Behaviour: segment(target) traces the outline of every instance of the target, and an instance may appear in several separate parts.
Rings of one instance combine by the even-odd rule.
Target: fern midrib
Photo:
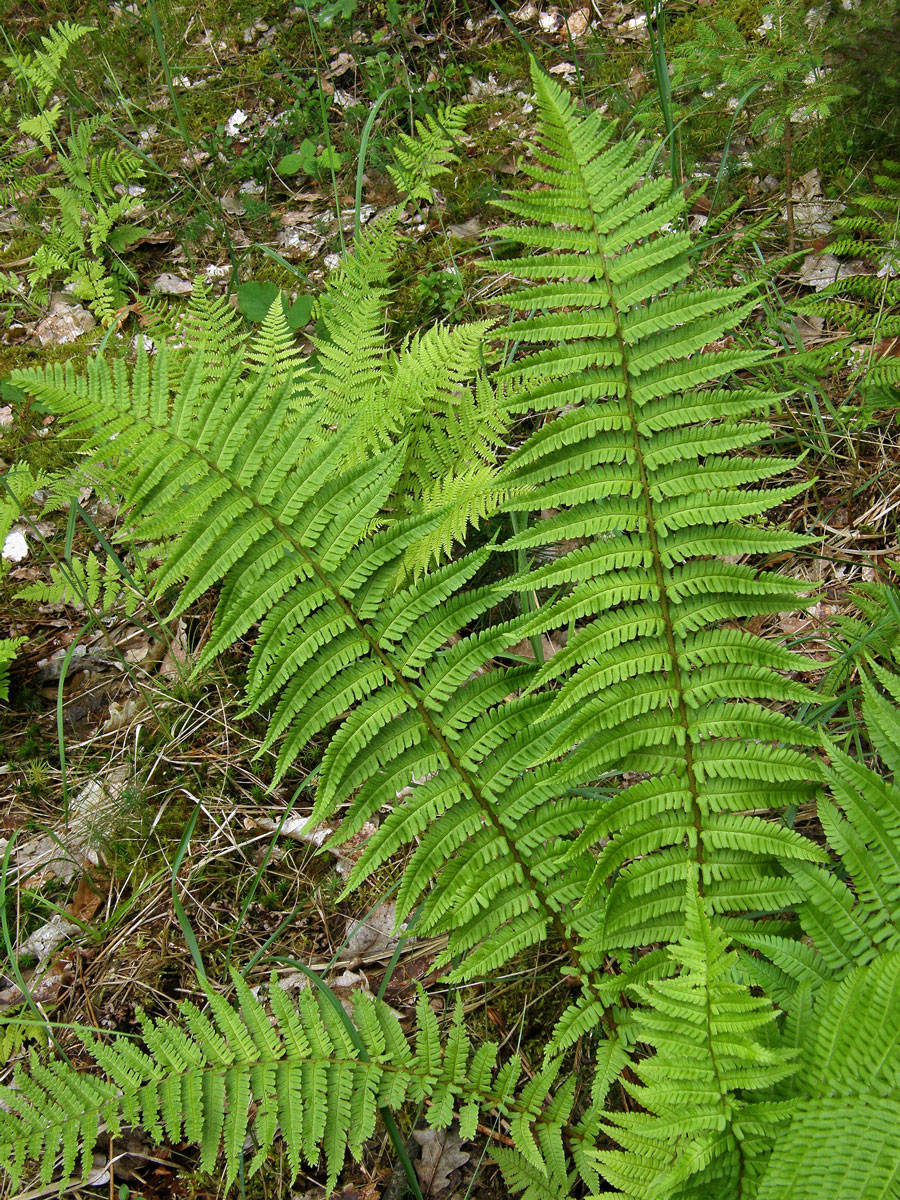
[[[183,1070],[163,1070],[128,1090],[121,1088],[117,1095],[105,1097],[94,1104],[82,1104],[78,1115],[83,1119],[93,1114],[101,1118],[109,1112],[110,1104],[115,1102],[118,1114],[122,1114],[122,1103],[126,1096],[138,1096],[148,1084],[159,1085],[167,1081],[205,1078],[225,1080],[236,1072],[249,1077],[260,1068],[310,1065],[338,1070],[374,1067],[381,1075],[416,1080],[423,1086],[423,1080],[428,1080],[437,1088],[449,1082],[433,1072],[417,1071],[411,1063],[403,1066],[361,1055],[356,1057],[324,1054],[294,1058],[286,1054],[279,1056],[263,1055],[230,1063],[189,1067]],[[563,1137],[569,1142],[582,1140],[582,1131],[570,1121],[560,1123],[547,1115],[546,1111],[535,1113],[531,1107],[517,1103],[508,1091],[480,1090],[463,1080],[448,1084],[462,1098],[477,1102],[482,1109],[494,1109],[512,1116],[519,1114],[527,1115],[534,1125],[547,1124],[560,1130]],[[48,1128],[66,1128],[71,1122],[71,1114],[64,1112],[58,1120],[45,1122]],[[431,1095],[425,1095],[425,1106],[430,1107],[433,1102]],[[249,1106],[253,1099],[252,1095],[248,1104],[248,1126],[252,1119]],[[271,1089],[270,1099],[278,1094]],[[161,1113],[158,1118],[164,1123]]]
[[[743,1140],[735,1126],[727,1102],[728,1090],[724,1082],[718,1060],[713,1033],[712,989],[710,985],[709,959],[707,958],[706,976],[704,982],[704,1007],[706,1043],[718,1091],[719,1101],[728,1132],[734,1137],[738,1157],[737,1172],[737,1200],[741,1200],[744,1193],[743,1189],[745,1160]],[[696,873],[699,893],[700,872]]]
[[[463,765],[432,716],[419,691],[394,663],[326,571],[304,545],[298,541],[272,511],[204,454],[188,439],[163,426],[163,431],[173,440],[184,446],[188,453],[197,457],[231,488],[245,498],[255,510],[266,518],[292,548],[303,558],[367,643],[372,653],[381,663],[395,684],[410,697],[427,730],[467,788],[522,873],[524,882],[550,922],[577,971],[579,980],[599,1004],[603,1014],[602,1020],[611,1034],[615,1031],[614,1017],[594,981],[594,970],[584,967],[573,930],[564,922],[560,913],[550,905],[542,882],[531,870],[528,864],[508,835],[489,801],[475,779]],[[153,429],[161,428],[143,418],[142,423]]]
[[[608,258],[603,249],[603,238],[598,225],[596,209],[590,199],[591,193],[573,146],[572,157],[578,164],[579,175],[586,196],[596,242],[596,252],[603,264],[603,280],[607,290],[610,312],[614,321],[615,335],[621,357],[627,412],[630,425],[632,444],[638,469],[654,575],[659,592],[659,603],[663,619],[665,639],[671,662],[670,681],[676,693],[678,716],[685,733],[684,760],[692,811],[692,819],[696,832],[695,862],[702,867],[703,857],[701,834],[703,827],[699,798],[699,789],[694,768],[687,706],[682,671],[676,644],[664,569],[659,544],[654,508],[638,425],[637,412],[630,375],[627,369],[628,349],[614,287],[609,273]],[[702,871],[698,871],[698,888],[703,896]]]

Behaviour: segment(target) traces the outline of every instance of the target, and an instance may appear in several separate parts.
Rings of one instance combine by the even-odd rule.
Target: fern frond
[[[597,115],[580,118],[556,84],[536,75],[543,142],[535,174],[551,186],[514,199],[515,210],[538,215],[547,242],[566,225],[588,249],[534,255],[503,267],[552,288],[546,327],[527,327],[549,345],[506,370],[515,397],[505,410],[578,405],[535,431],[499,476],[511,509],[559,510],[504,543],[519,559],[573,534],[588,543],[506,581],[471,586],[493,551],[485,547],[409,583],[405,564],[448,516],[402,500],[418,416],[439,400],[452,421],[461,380],[451,352],[476,359],[469,335],[439,330],[392,360],[380,332],[394,232],[390,221],[369,231],[328,288],[315,367],[300,401],[236,357],[188,353],[170,375],[170,354],[138,355],[134,374],[93,361],[85,381],[59,369],[18,374],[16,380],[84,430],[96,429],[95,454],[115,457],[114,474],[141,538],[175,535],[156,587],[179,587],[178,611],[215,583],[223,589],[205,661],[261,621],[249,671],[247,707],[272,707],[265,749],[279,744],[278,778],[311,740],[339,721],[322,763],[314,819],[346,806],[339,837],[349,837],[384,806],[393,810],[368,843],[350,882],[356,886],[404,845],[415,845],[397,902],[400,920],[421,903],[420,929],[446,935],[458,978],[486,973],[550,936],[562,940],[597,1013],[615,999],[600,970],[610,951],[678,937],[683,915],[685,866],[698,863],[705,900],[720,915],[777,909],[803,897],[783,862],[818,860],[814,844],[759,812],[810,794],[815,768],[802,750],[816,735],[767,708],[804,695],[783,673],[802,665],[750,636],[729,640],[711,625],[801,605],[799,584],[732,560],[796,546],[804,539],[758,525],[755,516],[794,491],[753,488],[773,472],[766,460],[733,454],[760,439],[747,414],[777,402],[770,394],[697,386],[754,360],[754,354],[700,352],[744,310],[746,293],[667,293],[688,271],[685,236],[658,232],[674,209],[630,142],[598,153],[611,134]],[[400,429],[361,457],[358,439],[385,378],[416,380]],[[573,791],[600,774],[652,773],[653,784],[606,807]],[[502,665],[516,643],[572,626],[565,653],[543,666]],[[488,459],[498,438],[491,396],[475,388],[475,413]],[[494,610],[523,591],[541,598],[537,612],[499,622]],[[453,465],[454,433],[440,428],[434,471]],[[427,363],[441,364],[440,391],[422,397]],[[561,306],[582,312],[556,314],[560,286],[589,298]],[[527,288],[506,300],[514,308],[541,308]],[[593,322],[587,337],[571,337],[571,321]],[[598,863],[590,847],[609,838]]]
[[[413,200],[431,203],[433,199],[433,184],[450,170],[450,165],[460,162],[453,148],[461,137],[474,106],[469,104],[441,106],[434,114],[429,112],[423,120],[416,120],[413,135],[401,132],[393,149],[395,163],[388,166],[388,171],[398,191]]]
[[[536,1174],[548,1175],[562,1153],[562,1135],[590,1144],[600,1123],[598,1102],[576,1121],[571,1119],[575,1081],[560,1083],[557,1069],[549,1068],[517,1089],[521,1066],[516,1056],[498,1069],[496,1043],[472,1047],[458,1002],[444,1038],[424,993],[420,993],[412,1035],[406,1036],[393,1010],[362,992],[353,993],[351,1022],[328,994],[304,989],[294,1005],[272,977],[268,992],[270,1012],[237,972],[231,972],[237,1008],[207,985],[207,1009],[182,1000],[175,1021],[139,1015],[143,1047],[122,1034],[105,1044],[91,1030],[76,1030],[90,1059],[104,1076],[78,1072],[63,1059],[44,1064],[33,1052],[28,1066],[16,1067],[13,1087],[0,1087],[0,1162],[17,1188],[28,1159],[40,1160],[40,1180],[48,1182],[59,1154],[63,1183],[74,1173],[86,1178],[95,1141],[101,1129],[116,1137],[125,1125],[141,1125],[153,1140],[198,1143],[201,1169],[210,1171],[222,1157],[226,1187],[234,1180],[243,1161],[248,1135],[255,1149],[246,1173],[258,1171],[280,1135],[292,1178],[305,1162],[313,1169],[324,1156],[329,1194],[335,1186],[347,1153],[358,1159],[375,1126],[379,1109],[428,1100],[425,1117],[431,1128],[446,1128],[458,1112],[462,1138],[472,1138],[482,1109],[498,1109],[510,1122],[516,1146]]]
[[[498,486],[494,467],[485,461],[452,473],[423,489],[419,506],[422,512],[443,514],[431,533],[421,539],[408,553],[406,560],[407,569],[414,573],[424,572],[450,557],[453,546],[458,543],[463,544],[469,529],[477,529],[489,518],[507,506],[512,497],[511,490]]]
[[[175,324],[174,348],[182,347],[189,353],[200,352],[204,355],[211,368],[229,362],[244,346],[246,334],[241,316],[225,297],[216,297],[202,278],[196,278],[194,282],[190,299],[186,307],[179,315]]]
[[[121,604],[126,615],[132,615],[141,603],[141,596],[128,586],[116,561],[108,554],[102,562],[90,551],[84,560],[75,559],[64,565],[52,565],[50,572],[50,581],[33,583],[15,593],[15,598],[43,604],[72,605],[77,608],[89,607],[98,611],[108,612]]]
[[[564,590],[544,604],[526,628],[530,637],[568,627],[567,646],[541,669],[532,687],[557,687],[543,716],[553,754],[577,745],[571,757],[584,775],[652,773],[654,781],[635,784],[592,815],[582,845],[603,844],[587,894],[593,907],[606,879],[613,879],[590,954],[679,936],[685,865],[698,864],[704,900],[717,915],[776,909],[799,899],[799,889],[780,864],[820,857],[808,841],[758,814],[808,790],[816,770],[798,747],[816,743],[816,736],[793,722],[773,724],[764,704],[799,701],[803,689],[782,674],[799,662],[747,634],[733,640],[717,623],[805,604],[797,583],[734,560],[798,547],[804,538],[758,524],[758,516],[800,489],[757,486],[788,464],[752,456],[768,429],[749,418],[778,404],[773,395],[709,385],[729,372],[753,365],[753,353],[710,348],[747,309],[746,289],[692,291],[685,283],[691,269],[686,235],[664,231],[682,209],[666,182],[647,178],[648,159],[629,141],[608,146],[610,131],[597,113],[581,115],[556,83],[535,69],[540,141],[530,173],[543,186],[503,201],[505,209],[532,222],[503,231],[536,249],[525,258],[497,263],[497,269],[532,283],[499,298],[516,314],[507,334],[528,344],[529,353],[503,370],[511,409],[559,412],[510,457],[499,480],[520,490],[513,507],[554,513],[506,542],[506,549],[538,552],[568,537],[579,543],[529,574],[528,588]]]
[[[823,985],[801,1032],[796,1075],[792,1081],[792,1118],[789,1127],[778,1136],[757,1193],[757,1200],[813,1200],[825,1194],[837,1200],[858,1200],[878,1197],[895,1200],[900,1193],[900,1107],[896,1093],[900,1075],[900,1004],[900,953],[884,953],[868,965],[855,967],[841,982]],[[878,1031],[876,1036],[860,1036],[865,1031]]]
[[[247,359],[251,369],[268,372],[273,386],[278,387],[286,384],[292,396],[300,392],[307,374],[302,353],[285,318],[282,300],[280,295],[272,304],[258,331],[247,347]]]
[[[59,72],[72,46],[87,35],[96,31],[95,27],[81,25],[74,22],[63,20],[54,25],[41,39],[41,48],[31,52],[4,57],[3,61],[20,83],[33,90],[38,107],[43,108],[50,94],[56,85]]]
[[[318,367],[308,397],[302,403],[323,406],[323,423],[327,426],[341,426],[357,414],[359,399],[367,397],[378,387],[380,369],[386,354],[383,335],[390,268],[398,244],[395,214],[389,213],[363,229],[350,254],[343,259],[340,267],[328,279],[324,293],[317,300],[314,315],[321,320],[322,331],[314,340]]]
[[[824,773],[833,799],[819,800],[818,814],[829,846],[841,862],[841,876],[817,866],[798,864],[793,868],[806,896],[797,911],[806,933],[813,941],[830,971],[840,974],[883,953],[900,948],[900,787],[848,756],[830,742],[826,742],[831,763]],[[863,714],[869,734],[884,763],[896,778],[900,767],[900,716],[897,678],[876,667],[876,677],[887,687],[888,695],[881,694],[868,678],[863,681]]]
[[[9,697],[9,666],[15,658],[19,648],[28,638],[22,637],[14,638],[0,638],[0,701],[7,701]]]
[[[726,935],[713,927],[696,890],[696,875],[688,889],[684,933],[669,953],[680,969],[678,976],[631,989],[645,1003],[637,1018],[638,1037],[656,1051],[634,1068],[641,1085],[624,1085],[645,1111],[607,1115],[605,1128],[623,1150],[599,1151],[596,1156],[603,1178],[633,1200],[674,1195],[738,1200],[749,1157],[761,1153],[753,1134],[759,1134],[746,1096],[768,1090],[795,1072],[791,1054],[766,1043],[777,1014],[770,1002],[731,978],[736,955],[728,951]]]

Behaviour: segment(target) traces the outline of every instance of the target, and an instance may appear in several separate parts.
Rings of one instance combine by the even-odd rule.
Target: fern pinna
[[[827,1129],[836,1096],[800,1077],[804,1046],[838,1020],[849,978],[798,935],[815,884],[834,891],[825,851],[781,821],[782,809],[810,799],[821,769],[806,751],[818,737],[784,713],[805,691],[791,676],[805,661],[738,625],[741,619],[803,605],[802,587],[744,560],[794,549],[804,539],[768,526],[760,518],[797,488],[770,489],[765,480],[792,464],[754,454],[777,398],[724,375],[745,372],[760,359],[754,350],[715,348],[748,309],[743,289],[693,289],[681,202],[633,141],[614,143],[598,115],[583,116],[552,80],[535,73],[540,141],[530,173],[539,186],[505,202],[526,223],[505,230],[532,252],[496,268],[521,283],[504,296],[513,318],[504,333],[533,350],[500,371],[495,392],[508,415],[526,414],[533,431],[498,472],[497,492],[516,532],[424,570],[417,557],[447,513],[426,502],[404,505],[411,439],[421,435],[422,377],[378,433],[340,399],[387,361],[371,343],[357,362],[353,312],[338,301],[329,307],[330,335],[318,359],[287,364],[274,326],[248,355],[201,349],[90,367],[86,381],[63,369],[18,373],[15,380],[93,437],[142,539],[170,538],[156,583],[182,610],[214,583],[222,588],[206,661],[257,624],[246,707],[269,712],[267,747],[279,745],[278,775],[331,726],[321,759],[313,818],[342,814],[336,842],[377,820],[348,886],[355,886],[408,846],[407,865],[396,896],[398,921],[417,910],[417,932],[447,935],[440,964],[454,981],[485,976],[551,938],[580,997],[562,1014],[544,1068],[523,1086],[450,1048],[458,1067],[385,1092],[385,1076],[354,1065],[323,1096],[338,1115],[311,1138],[281,1128],[295,1156],[313,1157],[323,1138],[331,1183],[355,1116],[370,1128],[372,1093],[389,1108],[410,1095],[429,1099],[436,1124],[449,1118],[455,1095],[509,1113],[513,1144],[497,1153],[510,1185],[531,1200],[631,1186],[633,1195],[721,1200],[813,1196],[800,1185],[779,1131]],[[166,1058],[172,1122],[179,1102],[210,1157],[222,1138],[232,1174],[246,1126],[240,1116],[254,1102],[261,1151],[279,1123],[308,1119],[269,1095],[268,1062],[246,1047],[230,1085],[211,1067],[227,1050],[268,1036],[262,1017],[241,1020],[210,999],[212,1029],[185,1010],[192,1038],[181,1058],[200,1074],[183,1084],[184,1069]],[[862,1006],[882,1013],[895,960],[851,955]],[[20,1074],[22,1096],[47,1112],[76,1083],[61,1065]],[[873,1095],[856,1072],[834,1086],[885,1124],[891,1056],[879,1065]],[[657,1066],[638,1065],[629,1085],[646,1119],[622,1119],[621,1091],[610,1090],[637,1046],[656,1048]],[[559,1084],[565,1050],[587,1033],[593,1072],[577,1103],[573,1084]],[[102,1063],[121,1090],[122,1116],[173,1133],[133,1098],[148,1081]],[[370,1043],[370,1028],[387,1019],[361,1002],[357,1024],[371,1060],[407,1062],[397,1041]],[[39,1117],[2,1118],[3,1141],[52,1153],[37,1132]],[[303,1104],[322,1095],[303,1070],[290,1076]],[[559,647],[544,663],[518,651],[529,640]],[[65,1166],[94,1125],[80,1125],[65,1145]],[[164,1046],[189,1035],[167,1024]]]

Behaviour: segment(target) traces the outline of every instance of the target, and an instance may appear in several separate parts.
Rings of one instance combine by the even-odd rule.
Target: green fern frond
[[[15,593],[15,598],[43,604],[72,605],[77,608],[88,607],[97,611],[110,612],[121,604],[126,615],[133,615],[143,598],[128,586],[115,559],[108,554],[102,562],[90,551],[84,560],[74,559],[69,563],[51,566],[50,581],[33,583]]]
[[[341,426],[358,413],[358,398],[370,395],[378,386],[380,370],[387,355],[384,338],[390,271],[398,244],[395,215],[390,213],[363,229],[351,252],[328,279],[324,293],[317,301],[314,314],[321,322],[321,331],[314,340],[318,369],[306,405],[324,405],[323,422],[326,426]]]
[[[62,113],[62,102],[58,102],[43,110],[32,118],[23,118],[17,123],[21,132],[41,143],[46,150],[51,149],[52,137]]]
[[[900,1103],[896,1097],[900,1077],[900,953],[884,953],[868,965],[855,967],[842,981],[823,985],[800,1030],[798,1068],[791,1082],[791,1123],[777,1138],[755,1200],[816,1200],[825,1194],[834,1200],[895,1200],[900,1194]],[[871,1037],[860,1031],[878,1031]]]
[[[386,510],[407,462],[404,442],[347,468],[357,433],[351,421],[323,441],[320,409],[299,417],[286,387],[271,391],[266,372],[246,371],[242,354],[213,374],[203,353],[181,357],[173,381],[165,344],[152,359],[142,347],[130,374],[125,364],[91,360],[83,379],[69,366],[19,373],[19,381],[90,438],[85,449],[94,461],[113,460],[107,479],[124,497],[133,535],[143,540],[172,537],[156,581],[157,592],[179,586],[178,612],[216,583],[223,591],[204,662],[261,622],[248,674],[247,707],[271,709],[264,750],[279,744],[276,774],[281,778],[306,744],[334,722],[343,721],[323,763],[316,815],[350,801],[342,833],[347,837],[414,780],[425,781],[374,838],[358,877],[431,824],[414,857],[397,906],[403,920],[440,874],[447,885],[427,900],[421,927],[451,929],[447,956],[467,954],[464,972],[488,970],[553,933],[577,946],[567,914],[584,883],[589,859],[559,875],[551,868],[569,834],[581,828],[591,805],[579,797],[562,798],[550,811],[541,804],[582,779],[533,762],[549,749],[549,734],[534,737],[532,722],[546,709],[547,697],[504,703],[523,678],[523,667],[484,672],[494,656],[522,639],[514,621],[472,634],[471,627],[507,596],[509,584],[467,587],[492,552],[488,546],[397,589],[410,549],[437,529],[444,514],[424,512],[398,519]],[[496,906],[483,904],[485,872]]]
[[[416,121],[413,135],[401,132],[393,149],[395,163],[388,166],[388,171],[399,192],[415,201],[432,202],[434,182],[448,173],[451,165],[460,162],[454,149],[465,130],[466,124],[474,108],[473,104],[457,104],[440,107],[434,114],[429,112],[424,119]]]
[[[418,542],[408,553],[406,559],[407,568],[414,573],[425,572],[449,558],[454,544],[463,544],[469,530],[476,529],[507,505],[512,497],[511,489],[499,487],[496,480],[496,469],[489,463],[483,461],[437,480],[422,490],[420,505],[421,511],[443,514],[432,532]]]
[[[239,312],[223,297],[216,297],[208,286],[200,277],[194,280],[190,301],[176,320],[172,349],[182,349],[188,353],[202,353],[210,365],[210,369],[230,361],[242,350],[246,340],[246,330]]]
[[[808,797],[816,769],[802,749],[817,736],[767,707],[806,694],[786,675],[803,661],[718,623],[801,606],[801,585],[732,560],[794,547],[805,540],[758,524],[756,515],[794,493],[755,487],[783,466],[746,453],[764,434],[747,416],[778,403],[771,394],[704,385],[758,356],[705,350],[746,309],[746,292],[668,291],[689,269],[684,234],[659,232],[678,207],[630,142],[604,150],[611,134],[597,115],[581,118],[556,84],[535,75],[543,143],[535,176],[550,186],[510,200],[513,212],[536,217],[535,240],[556,248],[502,266],[536,283],[505,300],[512,307],[549,312],[512,324],[509,335],[548,344],[505,371],[516,390],[505,411],[575,407],[543,425],[510,460],[499,479],[511,509],[546,513],[503,545],[520,560],[574,538],[577,547],[511,579],[471,586],[494,552],[487,546],[396,588],[415,546],[434,536],[447,514],[410,507],[402,485],[417,419],[437,398],[413,395],[396,436],[360,457],[361,403],[402,374],[381,336],[393,230],[389,222],[368,232],[326,293],[313,373],[301,402],[235,357],[184,354],[171,375],[170,354],[138,355],[134,372],[92,361],[85,381],[59,368],[17,374],[17,381],[93,437],[95,455],[115,457],[114,475],[140,538],[175,534],[156,587],[179,587],[178,612],[215,583],[223,589],[205,661],[261,622],[249,670],[247,707],[270,711],[265,750],[277,745],[279,779],[308,742],[339,721],[322,762],[314,819],[346,806],[338,837],[350,837],[385,806],[392,810],[367,844],[350,882],[356,886],[404,846],[415,846],[397,899],[399,920],[421,903],[419,929],[449,935],[445,956],[459,978],[487,973],[550,936],[565,944],[596,1016],[616,1000],[601,971],[610,951],[678,937],[683,918],[685,867],[698,862],[706,904],[723,916],[782,908],[803,897],[782,863],[822,858],[815,844],[761,813]],[[407,348],[415,360],[444,362],[444,413],[456,413],[451,349],[467,349],[466,335],[442,331]],[[571,627],[567,648],[542,667],[503,659],[518,642]],[[652,774],[605,806],[575,791],[594,777]],[[538,611],[503,622],[496,611],[524,591],[540,598]],[[453,431],[439,430],[438,467],[452,460]],[[486,455],[494,454],[498,431],[487,425]]]
[[[57,23],[41,39],[41,48],[31,52],[4,57],[2,61],[22,85],[33,90],[38,108],[43,108],[58,79],[59,72],[72,46],[87,35],[96,31],[95,27],[87,26],[64,20]]]
[[[756,517],[802,488],[756,486],[791,464],[753,456],[752,449],[769,431],[752,417],[777,405],[777,396],[712,385],[724,375],[759,361],[751,351],[715,351],[711,345],[748,310],[746,289],[690,290],[687,235],[664,231],[683,208],[666,181],[647,178],[648,160],[630,141],[610,145],[611,129],[597,113],[582,115],[556,83],[535,70],[540,143],[528,173],[543,187],[514,195],[503,207],[531,223],[502,230],[533,248],[527,257],[497,264],[497,269],[529,282],[499,300],[525,316],[506,327],[507,337],[528,343],[530,352],[504,369],[511,409],[559,412],[512,455],[499,480],[520,490],[511,508],[554,512],[506,542],[505,549],[537,552],[575,538],[575,548],[530,573],[529,589],[564,589],[527,624],[530,637],[568,627],[568,644],[539,671],[532,688],[557,687],[542,717],[552,754],[577,746],[572,755],[583,775],[651,773],[655,778],[632,785],[590,817],[583,845],[602,843],[587,895],[593,907],[607,878],[604,921],[595,925],[590,954],[679,936],[685,865],[698,863],[705,901],[717,915],[780,908],[799,897],[797,886],[777,863],[819,858],[809,841],[756,814],[808,794],[816,770],[798,747],[814,744],[817,736],[793,722],[774,721],[765,704],[800,700],[804,690],[783,675],[800,661],[750,635],[715,628],[721,621],[804,606],[798,584],[734,560],[798,547],[804,538],[758,524]]]
[[[9,697],[9,666],[15,658],[19,648],[28,639],[22,636],[15,638],[0,638],[0,701],[7,701]]]
[[[600,1170],[606,1180],[633,1200],[675,1196],[728,1200],[740,1198],[749,1160],[762,1152],[760,1124],[746,1098],[752,1092],[768,1091],[795,1071],[790,1054],[768,1043],[777,1014],[770,1001],[732,979],[736,953],[728,951],[726,935],[712,926],[696,889],[696,877],[689,887],[683,936],[668,952],[680,968],[678,976],[632,989],[645,1004],[637,1017],[638,1038],[656,1051],[634,1067],[641,1085],[623,1085],[645,1111],[608,1114],[606,1130],[624,1149],[596,1153]],[[778,1125],[773,1121],[763,1144]]]
[[[888,951],[900,950],[900,788],[896,783],[900,769],[900,688],[896,677],[875,666],[876,678],[887,688],[887,695],[880,693],[868,678],[863,681],[863,714],[870,739],[896,782],[889,781],[826,741],[831,764],[824,772],[833,800],[824,797],[819,800],[818,813],[828,844],[841,863],[840,876],[810,864],[793,867],[806,895],[797,911],[804,930],[817,948],[829,970],[839,975]]]
[[[425,1115],[430,1128],[446,1128],[458,1113],[462,1138],[472,1138],[482,1109],[497,1109],[509,1120],[515,1144],[536,1174],[549,1174],[547,1161],[559,1162],[563,1152],[562,1135],[590,1142],[600,1121],[596,1103],[589,1118],[570,1122],[575,1081],[560,1082],[557,1069],[549,1069],[517,1088],[522,1066],[516,1056],[498,1069],[496,1043],[472,1047],[458,1002],[444,1038],[424,993],[420,993],[412,1035],[406,1036],[393,1010],[362,992],[353,993],[351,1021],[327,993],[303,990],[294,1005],[273,979],[268,990],[269,1011],[237,972],[231,972],[237,1008],[208,986],[206,1010],[182,1000],[176,1021],[139,1016],[143,1047],[122,1034],[105,1044],[91,1030],[76,1030],[90,1059],[104,1074],[91,1076],[60,1059],[44,1064],[34,1052],[28,1065],[15,1068],[13,1086],[0,1088],[0,1162],[17,1188],[28,1160],[40,1162],[40,1182],[49,1183],[59,1157],[63,1185],[72,1174],[86,1178],[98,1133],[117,1136],[124,1126],[141,1125],[154,1141],[189,1142],[199,1145],[201,1169],[209,1171],[223,1158],[226,1188],[241,1168],[247,1136],[255,1147],[246,1174],[259,1170],[279,1135],[292,1178],[324,1156],[329,1194],[334,1188],[348,1152],[357,1159],[374,1130],[379,1109],[399,1109],[407,1102],[426,1102]]]
[[[273,303],[257,332],[247,347],[247,360],[251,370],[268,371],[273,386],[278,387],[286,384],[292,396],[299,393],[307,376],[302,352],[296,343],[293,332],[288,326],[281,297],[279,295]]]
[[[834,638],[832,649],[832,662],[822,682],[822,691],[827,695],[837,694],[863,659],[869,658],[888,666],[895,665],[900,647],[900,601],[895,590],[877,581],[861,582],[851,588],[847,598],[853,605],[852,610],[836,613],[833,618]]]

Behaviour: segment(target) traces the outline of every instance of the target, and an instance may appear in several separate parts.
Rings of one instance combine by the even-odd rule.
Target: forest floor
[[[0,468],[55,476],[24,502],[4,547],[0,635],[23,639],[10,669],[9,701],[0,712],[0,806],[5,967],[0,978],[0,1018],[23,1014],[29,1004],[54,1021],[131,1030],[138,1007],[161,1014],[196,991],[195,958],[217,976],[238,963],[259,983],[276,964],[283,986],[304,986],[296,962],[321,973],[340,997],[359,985],[379,993],[407,1021],[421,983],[437,1012],[451,1002],[434,964],[439,944],[394,935],[391,894],[402,860],[349,899],[339,897],[355,850],[321,854],[321,832],[303,828],[310,801],[300,766],[272,789],[273,751],[258,756],[265,723],[239,719],[246,644],[200,676],[190,666],[209,633],[215,598],[205,596],[174,622],[144,599],[130,559],[116,589],[92,608],[76,596],[22,599],[21,590],[52,582],[61,565],[111,551],[124,518],[106,498],[83,486],[76,499],[55,504],[55,478],[76,468],[80,445],[6,380],[13,369],[49,362],[82,364],[97,349],[129,339],[163,306],[184,304],[196,286],[234,297],[252,328],[277,288],[302,312],[351,240],[355,221],[371,222],[398,199],[387,169],[398,134],[441,103],[477,104],[452,172],[440,182],[433,204],[406,206],[392,325],[398,339],[434,320],[453,322],[482,315],[489,295],[478,263],[490,254],[495,200],[516,176],[533,132],[527,53],[622,127],[649,138],[666,133],[646,12],[640,3],[497,6],[436,0],[325,0],[306,9],[275,0],[202,0],[196,3],[1,0],[7,55],[20,55],[62,18],[95,27],[71,49],[57,85],[66,133],[101,113],[142,168],[118,190],[133,197],[137,235],[89,254],[118,281],[114,317],[105,322],[67,287],[65,270],[33,285],[28,272],[55,216],[49,185],[0,210],[0,273],[19,284],[0,290]],[[848,330],[789,310],[841,268],[830,248],[833,223],[898,145],[877,104],[853,131],[836,98],[833,111],[803,126],[787,170],[782,148],[723,103],[690,110],[673,162],[689,188],[691,231],[707,240],[701,267],[707,281],[764,280],[761,295],[783,336],[776,351],[804,354],[847,339]],[[824,662],[861,582],[894,582],[900,481],[896,396],[860,401],[844,369],[795,376],[782,412],[772,422],[772,448],[805,456],[795,476],[811,485],[779,519],[812,540],[790,566],[819,590],[814,609],[769,620],[780,639]],[[565,999],[549,966],[553,949],[465,992],[465,1004],[482,1031],[516,1051],[530,1074]],[[219,1195],[219,1179],[197,1173],[193,1149],[153,1149],[136,1133],[117,1148],[114,1172],[97,1156],[93,1195],[160,1199]],[[418,1130],[422,1192],[440,1200],[505,1196],[501,1178],[481,1147],[422,1129]],[[750,38],[772,6],[753,0],[670,4],[665,45],[670,57],[722,14],[735,17]],[[380,1134],[342,1176],[342,1200],[389,1200],[402,1192],[390,1145]],[[854,731],[854,677],[848,669],[831,699],[822,672],[809,676],[822,698],[816,717],[846,736]],[[0,194],[16,170],[15,120],[32,114],[10,73],[0,95],[9,128]],[[248,1196],[280,1195],[287,1187],[277,1163],[246,1185]],[[323,1196],[322,1178],[310,1170],[293,1188],[309,1200]],[[59,163],[49,151],[39,170],[55,182]],[[311,328],[298,317],[297,344],[306,346]],[[482,1140],[505,1141],[499,1126]]]

